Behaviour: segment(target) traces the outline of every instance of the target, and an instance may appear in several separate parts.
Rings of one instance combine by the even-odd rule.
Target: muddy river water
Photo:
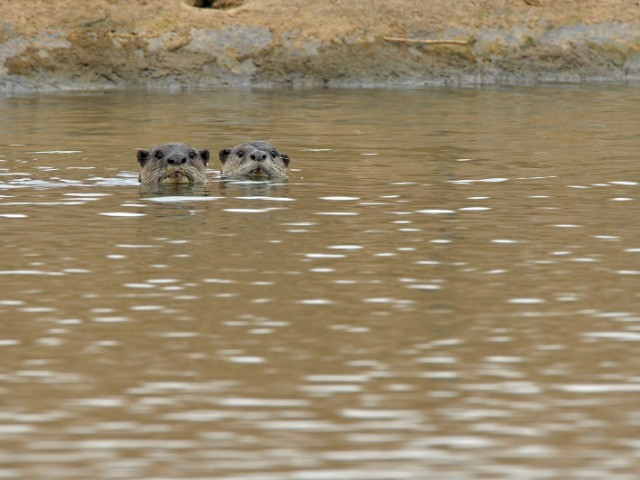
[[[396,90],[239,90],[41,94],[0,97],[0,479],[143,479],[302,480],[635,479],[640,471],[640,125],[640,87],[600,85],[517,88]],[[137,180],[136,149],[173,139],[212,151],[207,187],[140,190]],[[221,181],[217,151],[250,139],[269,140],[292,158],[289,183]]]

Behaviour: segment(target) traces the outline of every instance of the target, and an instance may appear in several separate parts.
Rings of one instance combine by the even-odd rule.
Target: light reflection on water
[[[206,478],[259,480],[541,478],[633,478],[639,470],[640,378],[637,350],[640,334],[636,142],[628,126],[637,122],[637,87],[543,87],[524,89],[385,91],[214,91],[167,94],[156,92],[44,95],[3,98],[0,159],[0,319],[0,478]],[[251,138],[267,138],[293,158],[289,183],[222,181],[212,159],[207,187],[138,188],[134,149],[177,138],[213,152]]]

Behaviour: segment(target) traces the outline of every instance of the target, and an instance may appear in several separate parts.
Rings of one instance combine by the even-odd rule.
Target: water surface
[[[242,480],[607,479],[633,479],[640,470],[640,231],[638,221],[638,87],[597,86],[494,89],[239,91],[81,93],[0,98],[0,479],[207,478]],[[135,150],[175,139],[213,152],[207,187],[139,189]],[[289,183],[231,182],[219,179],[217,150],[251,139],[269,140],[292,158]]]

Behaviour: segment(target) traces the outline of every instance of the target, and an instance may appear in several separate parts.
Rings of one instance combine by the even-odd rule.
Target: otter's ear
[[[137,159],[140,166],[144,166],[144,165],[147,161],[149,158],[150,152],[147,150],[138,150],[137,155]]]
[[[285,165],[285,167],[288,167],[290,160],[289,156],[283,153],[281,153],[281,156],[283,161]]]
[[[228,157],[231,152],[231,149],[226,148],[219,151],[219,158],[222,164],[224,164],[226,161]]]
[[[198,150],[198,152],[200,156],[203,160],[204,164],[207,165],[209,161],[210,155],[210,154],[209,150],[205,149],[201,149],[203,150]]]

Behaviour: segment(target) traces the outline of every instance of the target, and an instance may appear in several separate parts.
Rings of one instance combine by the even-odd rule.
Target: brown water
[[[91,93],[5,97],[0,100],[0,478],[298,480],[636,479],[640,468],[640,233],[639,214],[640,88],[603,86],[440,90],[240,91]],[[178,139],[212,151],[210,182],[206,188],[140,191],[134,149]],[[269,139],[292,158],[291,180],[285,184],[220,181],[216,151],[249,139]]]

